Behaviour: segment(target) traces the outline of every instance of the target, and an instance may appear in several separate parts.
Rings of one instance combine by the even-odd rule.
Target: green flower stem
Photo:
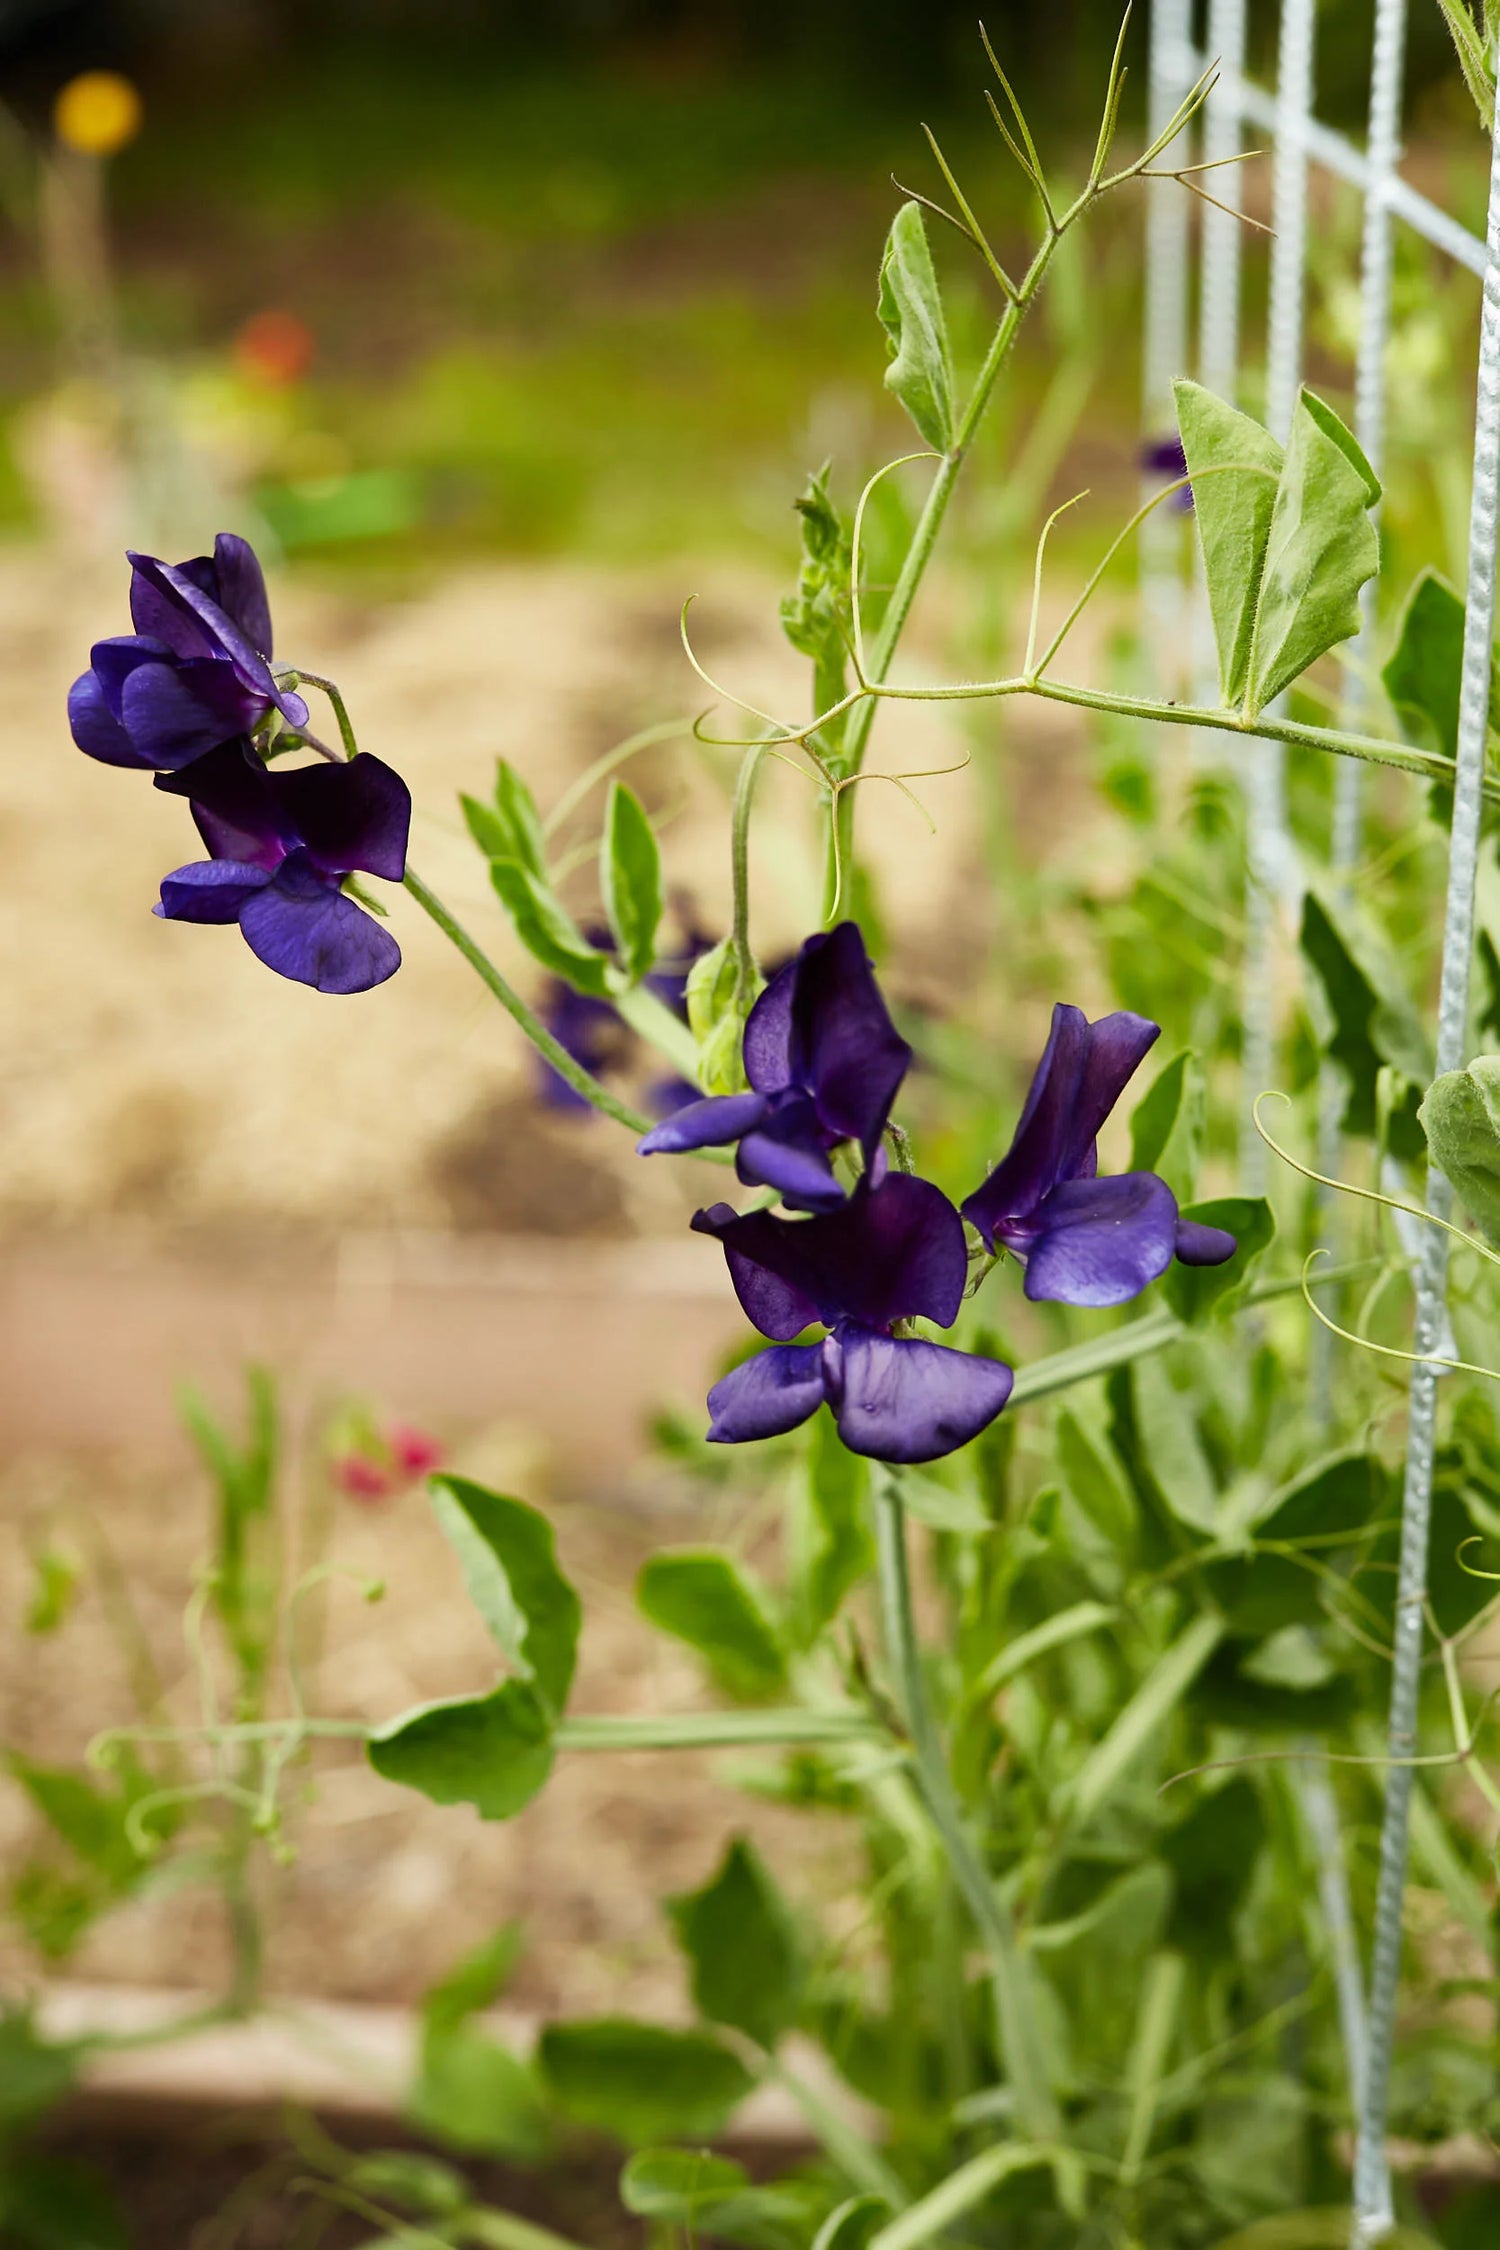
[[[817,2090],[778,2057],[762,2053],[759,2064],[765,2077],[779,2086],[797,2106],[825,2150],[859,2192],[880,2197],[892,2211],[904,2210],[912,2200],[902,2181],[878,2151]]]
[[[799,1708],[749,1709],[669,1715],[606,1714],[563,1719],[552,1736],[557,1749],[583,1751],[769,1746],[784,1744],[889,1744],[890,1736],[877,1720],[859,1709],[820,1711]]]
[[[317,688],[326,696],[334,711],[346,759],[353,759],[358,753],[358,744],[345,701],[335,682],[325,676],[314,674],[297,667],[294,674],[296,682]]]
[[[696,1087],[698,1083],[699,1059],[697,1044],[688,1025],[654,992],[642,983],[611,995],[613,1006],[629,1027],[660,1053],[681,1076]]]
[[[650,1130],[653,1121],[624,1102],[574,1060],[527,1005],[487,955],[409,864],[404,879],[404,887],[465,959],[553,1069],[593,1107],[640,1135]]]
[[[749,825],[758,773],[766,745],[758,742],[749,747],[740,765],[733,811],[731,841],[732,890],[733,906],[730,944],[736,967],[735,1002],[742,1019],[747,1014],[755,996],[757,969],[750,941],[748,873]]]
[[[1061,2131],[1060,2115],[1048,2080],[1026,1962],[1020,1951],[1009,1910],[996,1888],[969,1833],[953,1785],[942,1740],[927,1695],[915,1625],[899,1473],[887,1466],[876,1485],[875,1502],[879,1578],[888,1658],[897,1675],[918,1788],[945,1851],[951,1873],[970,1910],[990,1957],[1000,2053],[1014,2094],[1017,2118],[1028,2138],[1041,2142],[1057,2142]]]

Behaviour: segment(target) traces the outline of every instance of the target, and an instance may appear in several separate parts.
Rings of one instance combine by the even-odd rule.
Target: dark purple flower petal
[[[739,1301],[755,1325],[776,1341],[789,1341],[815,1318],[830,1326],[845,1317],[879,1330],[899,1319],[922,1316],[948,1327],[957,1315],[968,1272],[961,1220],[945,1196],[931,1182],[893,1173],[876,1188],[862,1184],[840,1208],[805,1220],[781,1220],[764,1211],[737,1216],[723,1204],[694,1216],[693,1226],[722,1240]]]
[[[606,1000],[577,992],[561,978],[551,979],[539,1011],[545,1025],[571,1058],[596,1077],[618,1060],[630,1036],[616,1009]],[[550,1107],[593,1115],[592,1105],[548,1062],[533,1050],[542,1100]]]
[[[357,870],[398,882],[404,874],[412,801],[404,780],[378,757],[366,753],[344,763],[322,763],[270,774],[270,787],[289,829],[300,838],[311,862],[323,872],[341,875]]]
[[[699,1088],[684,1078],[674,1078],[652,1081],[646,1089],[645,1106],[659,1117],[665,1118],[696,1102],[699,1097]]]
[[[121,722],[147,762],[162,770],[178,770],[232,736],[247,732],[265,712],[263,700],[247,691],[234,666],[220,660],[150,660],[138,664],[121,685],[119,708]]]
[[[836,1210],[846,1201],[844,1185],[836,1177],[820,1133],[816,1111],[809,1095],[792,1092],[769,1099],[765,1121],[741,1137],[736,1162],[737,1175],[746,1185],[772,1186],[792,1209],[816,1212]]]
[[[1085,1052],[1074,1114],[1069,1118],[1059,1178],[1082,1177],[1087,1163],[1092,1170],[1094,1140],[1138,1066],[1160,1034],[1159,1024],[1128,1011],[1118,1011],[1087,1026]]]
[[[381,924],[319,875],[299,852],[282,863],[273,880],[243,907],[240,917],[241,931],[254,954],[277,973],[327,993],[346,994],[367,990],[387,980],[401,964],[400,946]]]
[[[714,1096],[690,1102],[650,1130],[637,1144],[638,1154],[682,1153],[706,1146],[726,1145],[757,1126],[767,1113],[768,1103],[760,1093]]]
[[[160,902],[152,909],[159,917],[205,924],[226,924],[238,921],[243,908],[272,878],[268,872],[236,860],[213,859],[184,866],[162,879]]]
[[[834,1409],[840,1436],[849,1451],[890,1462],[915,1464],[934,1460],[954,1451],[982,1431],[1005,1406],[1013,1387],[1013,1371],[1003,1363],[918,1339],[897,1339],[851,1325],[839,1332],[842,1355],[842,1395]]]
[[[794,1227],[763,1212],[739,1215],[727,1204],[720,1203],[694,1213],[692,1229],[713,1236],[723,1244],[733,1287],[747,1316],[761,1333],[779,1342],[788,1342],[824,1317],[819,1301],[804,1284],[800,1245],[783,1243],[777,1228],[790,1235]],[[814,1220],[798,1224],[796,1231],[821,1223]]]
[[[99,761],[122,767],[147,768],[149,762],[140,756],[126,731],[109,707],[103,683],[96,671],[91,669],[80,676],[69,690],[67,710],[71,734],[77,747]]]
[[[156,776],[155,787],[167,793],[187,797],[198,828],[215,857],[241,859],[273,870],[298,842],[296,830],[284,819],[269,774],[246,738],[224,742],[182,770]]]
[[[1136,1067],[1159,1033],[1158,1025],[1124,1010],[1090,1025],[1080,1009],[1059,1002],[1055,1008],[1048,1042],[1032,1081],[1009,1152],[961,1209],[993,1250],[996,1240],[1013,1241],[1046,1195],[1062,1181],[1093,1178],[1097,1164],[1095,1137]]]
[[[1054,1008],[1049,1039],[1033,1076],[1009,1151],[978,1190],[965,1200],[961,1210],[993,1250],[996,1236],[1006,1220],[1026,1214],[1050,1191],[1058,1176],[1059,1155],[1081,1075],[1088,1027],[1082,1010],[1060,1002]]]
[[[791,1054],[792,1006],[800,956],[780,969],[755,1001],[745,1026],[741,1048],[748,1084],[759,1093],[779,1093],[792,1083]]]
[[[1235,1253],[1238,1247],[1237,1239],[1226,1230],[1197,1222],[1178,1219],[1175,1236],[1175,1256],[1183,1263],[1192,1266],[1214,1266],[1227,1262]]]
[[[1026,1297],[1085,1306],[1109,1306],[1129,1301],[1165,1270],[1173,1257],[1177,1226],[1177,1204],[1170,1190],[1155,1174],[1140,1172],[1104,1178],[1065,1181],[1052,1191],[1031,1216],[1025,1284]]]
[[[784,1434],[808,1419],[826,1397],[824,1342],[805,1346],[778,1345],[741,1364],[713,1386],[707,1398],[711,1424],[708,1434],[709,1442],[736,1443]]]
[[[133,570],[131,608],[136,630],[163,640],[180,658],[211,657],[229,660],[243,683],[267,705],[276,707],[294,729],[307,725],[307,705],[298,695],[277,686],[265,658],[207,588],[217,582],[205,557],[178,567],[131,551],[129,557]]]
[[[883,1132],[891,1105],[912,1058],[912,1050],[894,1029],[881,995],[857,923],[847,920],[825,935],[808,940],[799,957],[792,1008],[791,1057],[793,1079],[811,1089],[822,1125],[835,1136],[859,1141],[868,1161]]]
[[[268,660],[273,654],[272,625],[266,586],[261,565],[249,543],[237,534],[221,533],[216,536],[212,566],[214,582],[212,589],[220,606],[242,632],[252,647]]]

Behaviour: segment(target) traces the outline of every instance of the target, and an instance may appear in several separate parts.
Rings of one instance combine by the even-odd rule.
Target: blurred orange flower
[[[293,311],[271,307],[252,314],[237,331],[232,348],[235,365],[244,377],[273,389],[294,385],[306,375],[315,354],[316,340],[310,326]]]

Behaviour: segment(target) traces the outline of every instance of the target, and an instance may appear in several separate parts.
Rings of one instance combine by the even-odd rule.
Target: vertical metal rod
[[[1189,196],[1172,180],[1157,180],[1147,184],[1142,391],[1142,429],[1146,440],[1156,439],[1173,425],[1171,382],[1188,368]],[[1181,520],[1160,507],[1142,525],[1141,575],[1144,621],[1154,660],[1160,664],[1179,626],[1183,594],[1183,541]],[[1189,85],[1181,57],[1191,50],[1192,0],[1153,0],[1151,13],[1148,112],[1151,135],[1164,131]]]
[[[1368,185],[1364,199],[1361,256],[1360,332],[1355,375],[1355,436],[1379,475],[1384,448],[1386,390],[1385,360],[1389,334],[1392,254],[1392,214],[1387,192],[1399,160],[1406,29],[1406,0],[1376,0],[1367,135]],[[1360,848],[1361,774],[1341,771],[1336,775],[1331,860],[1341,876],[1354,867]],[[1361,631],[1351,668],[1355,699],[1360,699],[1371,650],[1375,581],[1364,588]],[[1358,761],[1346,760],[1340,766],[1356,767]]]
[[[1236,215],[1243,190],[1239,168],[1231,165],[1219,173],[1212,190],[1226,209],[1204,207],[1201,223],[1201,274],[1199,318],[1199,378],[1206,387],[1232,401],[1237,386],[1242,223]],[[1217,85],[1204,106],[1204,161],[1216,163],[1238,154],[1241,122],[1237,88],[1244,69],[1246,36],[1246,0],[1209,0],[1208,52],[1222,67],[1230,83]]]
[[[1278,911],[1296,887],[1295,863],[1287,828],[1285,798],[1286,754],[1283,745],[1266,741],[1247,746],[1243,769],[1247,816],[1246,942],[1242,984],[1242,1098],[1240,1176],[1245,1193],[1264,1193],[1268,1184],[1268,1152],[1254,1124],[1253,1105],[1259,1093],[1274,1082]],[[1301,384],[1307,229],[1308,167],[1305,126],[1312,113],[1315,0],[1283,0],[1279,45],[1267,371],[1266,422],[1275,437],[1287,441]]]
[[[1437,1040],[1437,1072],[1460,1068],[1466,1058],[1475,891],[1494,626],[1497,509],[1500,505],[1500,115],[1497,111],[1490,182],[1485,275],[1478,372],[1463,665]],[[1355,2158],[1353,2250],[1368,2250],[1390,2233],[1393,2222],[1385,2133],[1399,1972],[1413,1768],[1394,1762],[1388,1770],[1377,1893],[1366,2066]],[[1410,1386],[1408,1436],[1388,1742],[1393,1761],[1415,1755],[1436,1426],[1437,1367],[1415,1367]],[[1438,1350],[1445,1308],[1448,1235],[1430,1228],[1418,1272],[1414,1349],[1429,1354]],[[1429,1174],[1428,1208],[1445,1217],[1453,1197],[1445,1179]]]
[[[1390,324],[1393,216],[1387,193],[1399,160],[1407,11],[1406,0],[1375,0],[1367,138],[1368,183],[1363,206],[1360,282],[1360,326],[1355,375],[1355,435],[1378,476],[1384,452],[1387,350]],[[1334,776],[1330,862],[1338,890],[1346,896],[1361,844],[1362,775],[1341,770],[1349,761]],[[1378,582],[1368,582],[1361,595],[1361,629],[1350,660],[1344,722],[1357,728],[1367,696],[1374,651],[1375,608]],[[1318,1170],[1338,1176],[1344,1096],[1341,1074],[1326,1064],[1319,1080]],[[1334,1338],[1320,1323],[1311,1338],[1309,1385],[1314,1426],[1325,1434],[1331,1429]],[[1315,1190],[1313,1210],[1319,1218],[1329,1208],[1327,1190]]]

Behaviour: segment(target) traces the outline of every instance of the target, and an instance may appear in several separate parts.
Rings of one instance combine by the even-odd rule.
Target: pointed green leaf
[[[522,1809],[545,1783],[553,1758],[549,1715],[533,1689],[512,1679],[485,1696],[431,1702],[401,1714],[371,1732],[367,1745],[370,1764],[387,1779],[417,1789],[438,1804],[468,1803],[485,1819],[506,1820]]]
[[[552,1525],[537,1510],[458,1476],[444,1475],[432,1479],[433,1503],[440,1525],[459,1558],[469,1592],[495,1642],[521,1677],[532,1681],[554,1714],[562,1712],[571,1683],[581,1619],[579,1598],[557,1565]]]
[[[796,592],[783,598],[780,608],[782,628],[794,648],[812,660],[814,670],[813,713],[829,709],[844,697],[846,678],[846,635],[852,561],[851,529],[830,496],[827,464],[810,478],[807,490],[794,502],[802,524],[802,556]],[[824,751],[837,751],[843,730],[843,720],[823,732]]]
[[[1165,1364],[1158,1356],[1139,1360],[1129,1371],[1134,1423],[1146,1473],[1169,1516],[1192,1531],[1212,1536],[1217,1526],[1218,1490],[1212,1468],[1199,1436],[1193,1398],[1175,1388]]]
[[[1234,1255],[1220,1266],[1190,1266],[1177,1261],[1168,1270],[1162,1289],[1168,1303],[1181,1319],[1197,1326],[1213,1313],[1231,1313],[1242,1301],[1259,1263],[1274,1239],[1277,1227],[1271,1206],[1265,1197],[1224,1197],[1186,1204],[1179,1211],[1183,1220],[1223,1229],[1235,1237],[1238,1247]]]
[[[752,2185],[742,2165],[704,2150],[667,2148],[641,2151],[626,2164],[620,2178],[620,2197],[625,2209],[664,2228],[681,2229],[688,2244],[704,2238],[742,2246],[742,2250],[805,2250],[812,2221],[826,2200],[815,2184],[794,2179],[763,2187]]]
[[[1251,714],[1263,710],[1322,654],[1359,631],[1359,590],[1379,569],[1379,546],[1370,512],[1380,498],[1380,484],[1350,433],[1325,403],[1305,389],[1299,400],[1276,494],[1260,585],[1245,696]]]
[[[1206,1128],[1206,1086],[1196,1052],[1187,1048],[1166,1063],[1131,1115],[1131,1169],[1154,1172],[1164,1179],[1180,1203],[1193,1194]]]
[[[1321,1046],[1346,1077],[1350,1089],[1341,1128],[1347,1133],[1368,1136],[1375,1130],[1377,1078],[1384,1063],[1421,1085],[1431,1077],[1432,1056],[1426,1033],[1398,965],[1381,933],[1356,909],[1310,887],[1304,898],[1300,947],[1314,977],[1309,994]],[[1413,1128],[1405,1137],[1393,1133],[1393,1152],[1405,1158],[1421,1151]]]
[[[494,2005],[508,1982],[522,1948],[523,1932],[519,1922],[508,1922],[457,1961],[451,1970],[422,1996],[421,2009],[423,2022],[430,2027],[453,2026]]]
[[[953,376],[945,318],[920,206],[909,200],[896,212],[885,249],[880,276],[878,308],[892,357],[885,375],[886,386],[900,400],[927,446],[946,454],[953,441]]]
[[[545,881],[518,859],[494,858],[490,866],[491,883],[511,916],[518,936],[536,960],[579,990],[595,997],[607,998],[610,957],[591,946]]]
[[[713,2138],[753,2084],[739,2061],[707,2033],[675,2031],[619,2017],[550,2025],[538,2045],[538,2065],[557,2102],[574,2118],[630,2144],[647,2144],[673,2136]]]
[[[1245,696],[1256,607],[1283,458],[1282,449],[1263,427],[1197,384],[1182,378],[1174,384],[1174,397],[1188,471],[1198,479],[1192,489],[1218,655],[1221,705],[1236,708]]]
[[[1441,1074],[1428,1089],[1418,1112],[1431,1159],[1451,1182],[1462,1204],[1490,1244],[1500,1245],[1500,1056],[1479,1056],[1464,1070]]]
[[[785,1682],[785,1662],[778,1638],[755,1588],[732,1560],[715,1549],[665,1551],[646,1561],[636,1586],[639,1606],[652,1623],[695,1647],[718,1682],[733,1696],[750,1701],[774,1694]]]
[[[649,972],[655,957],[655,942],[662,911],[661,865],[657,842],[646,813],[632,790],[616,779],[610,784],[600,854],[600,886],[606,913],[617,944],[620,963],[631,981],[638,982]]]
[[[463,794],[460,800],[470,831],[481,850],[491,859],[512,859],[522,864],[545,886],[548,878],[544,835],[532,793],[515,769],[504,759],[498,760],[493,800],[487,804]]]
[[[1132,1553],[1138,1532],[1138,1511],[1122,1467],[1109,1440],[1089,1428],[1070,1408],[1060,1410],[1056,1425],[1056,1456],[1068,1492],[1109,1544],[1122,1557]]]
[[[535,2070],[478,2027],[465,2022],[428,2025],[424,2030],[417,2073],[406,2104],[411,2120],[424,2131],[457,2150],[534,2162],[548,2154],[552,2138],[543,2093]]]
[[[668,1908],[678,1940],[689,1960],[694,2004],[705,2019],[737,2029],[767,2049],[773,2048],[796,2021],[804,1977],[802,1949],[787,1905],[753,1845],[742,1837],[730,1841],[718,1870],[702,1889],[669,1899]]]
[[[1401,616],[1395,647],[1382,672],[1382,681],[1408,741],[1451,757],[1456,756],[1465,610],[1461,599],[1436,571],[1427,567],[1414,582]]]

